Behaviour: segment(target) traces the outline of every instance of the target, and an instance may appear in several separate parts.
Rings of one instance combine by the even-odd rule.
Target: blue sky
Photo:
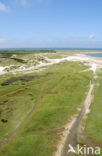
[[[55,48],[102,48],[102,0],[0,0],[0,48]]]

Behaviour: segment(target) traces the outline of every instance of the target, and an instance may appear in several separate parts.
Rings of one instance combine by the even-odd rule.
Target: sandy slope
[[[71,61],[75,62],[78,61],[83,62],[88,65],[90,65],[90,69],[88,70],[93,70],[94,74],[96,70],[96,68],[98,68],[102,67],[102,59],[93,58],[89,56],[87,56],[80,54],[76,54],[78,55],[71,56],[65,57],[67,58],[53,59],[47,59],[46,57],[47,61],[46,63],[40,61],[39,64],[34,66],[35,65],[31,65],[31,66],[27,68],[28,67],[24,67],[24,65],[20,66],[19,69],[17,69],[10,72],[15,74],[19,72],[26,73],[37,72],[41,71],[41,68],[44,67],[45,67],[55,64],[65,61]],[[8,72],[4,71],[6,67],[0,67],[0,75],[7,73]]]

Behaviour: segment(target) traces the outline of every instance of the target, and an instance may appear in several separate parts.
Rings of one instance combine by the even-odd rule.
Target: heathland
[[[101,144],[102,137],[101,128],[101,92],[102,88],[101,79],[101,65],[99,70],[97,73],[97,66],[101,64],[96,62],[91,58],[88,61],[88,56],[79,56],[86,52],[74,51],[43,50],[31,51],[10,51],[0,51],[0,65],[1,69],[0,74],[0,156],[50,156],[55,155],[62,135],[65,130],[65,126],[72,121],[72,119],[77,117],[80,113],[89,90],[91,82],[96,81],[94,89],[92,93],[94,95],[94,99],[91,105],[91,111],[88,116],[87,120],[84,120],[85,129],[84,130],[85,135],[90,135],[90,139],[96,143]],[[86,137],[80,138],[79,141],[85,142]],[[98,78],[94,78],[96,71]]]

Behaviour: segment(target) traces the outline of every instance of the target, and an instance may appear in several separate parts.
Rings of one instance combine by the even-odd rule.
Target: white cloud
[[[6,7],[1,1],[0,3],[0,11],[6,11],[7,8]]]
[[[11,9],[4,4],[5,3],[0,2],[0,11],[7,12]]]
[[[89,37],[89,39],[91,39],[95,38],[95,35],[94,34],[90,34]]]

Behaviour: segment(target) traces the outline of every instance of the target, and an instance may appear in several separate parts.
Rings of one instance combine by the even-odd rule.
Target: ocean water
[[[97,57],[102,57],[102,53],[87,53],[86,55],[88,56]]]

